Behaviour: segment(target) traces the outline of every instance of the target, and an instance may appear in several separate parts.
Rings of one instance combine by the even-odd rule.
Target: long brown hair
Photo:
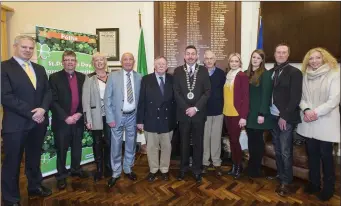
[[[256,86],[260,86],[259,85],[260,80],[259,82],[260,76],[264,73],[262,72],[266,71],[265,66],[265,54],[263,50],[257,49],[253,51],[251,55],[249,65],[247,71],[247,75],[249,78],[249,83]],[[256,71],[253,72],[252,67],[252,57],[254,53],[255,53],[259,54],[262,59],[262,61],[259,67]]]

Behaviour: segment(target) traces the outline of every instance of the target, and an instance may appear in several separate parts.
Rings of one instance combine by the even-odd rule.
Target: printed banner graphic
[[[51,28],[36,26],[36,40],[38,64],[44,66],[48,76],[51,74],[63,69],[62,62],[62,55],[65,50],[73,50],[76,54],[78,63],[76,69],[76,71],[87,74],[93,72],[94,70],[91,64],[91,61],[93,53],[97,52],[96,35],[82,33],[62,30]],[[56,151],[54,143],[54,135],[51,129],[51,113],[49,110],[49,119],[50,121],[42,148],[41,163],[41,169],[44,177],[56,173]],[[85,130],[82,141],[82,155],[81,164],[83,164],[94,161],[92,146],[93,142],[93,139],[89,131]],[[70,156],[71,152],[69,147],[66,164],[69,169],[71,162]]]

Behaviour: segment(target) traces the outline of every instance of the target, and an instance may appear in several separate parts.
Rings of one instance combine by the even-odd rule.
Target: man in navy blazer
[[[2,168],[1,184],[2,190],[2,197],[5,205],[20,205],[19,175],[20,171],[20,165],[23,153],[25,150],[25,171],[28,181],[28,195],[45,197],[52,194],[51,190],[41,185],[43,179],[40,168],[41,150],[48,123],[48,117],[47,115],[52,98],[52,95],[49,87],[48,80],[44,67],[29,61],[33,55],[35,42],[33,38],[29,36],[16,36],[14,44],[14,55],[11,59],[1,62],[1,102],[4,111],[2,137],[3,137],[4,157]]]

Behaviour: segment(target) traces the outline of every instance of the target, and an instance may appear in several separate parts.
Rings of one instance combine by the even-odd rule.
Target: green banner
[[[48,75],[54,73],[63,69],[62,62],[62,55],[65,50],[73,50],[76,54],[78,63],[76,69],[76,71],[87,74],[93,72],[94,70],[91,64],[92,55],[97,52],[96,35],[62,30],[51,28],[36,26],[36,40],[38,64],[44,66]],[[41,169],[44,177],[56,173],[56,151],[54,143],[54,135],[51,129],[51,112],[49,112],[49,117],[50,123],[48,127],[42,149],[41,162]],[[82,141],[82,155],[81,164],[83,164],[94,161],[93,151],[92,148],[93,140],[90,131],[85,130]],[[71,161],[70,154],[70,147],[67,156],[66,167],[70,168]]]

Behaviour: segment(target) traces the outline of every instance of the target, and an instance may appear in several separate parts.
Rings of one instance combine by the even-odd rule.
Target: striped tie
[[[130,76],[130,72],[126,74],[127,76],[127,99],[129,103],[132,103],[134,99],[133,97],[133,93],[131,81]]]
[[[33,73],[29,67],[29,65],[26,61],[25,63],[24,61],[25,71],[27,74],[29,78],[35,89],[36,89],[36,81],[35,77]]]

